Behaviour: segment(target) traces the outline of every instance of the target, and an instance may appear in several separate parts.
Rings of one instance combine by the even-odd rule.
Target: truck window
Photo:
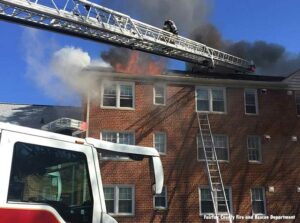
[[[48,147],[18,142],[14,146],[14,150],[8,196],[8,202],[23,202],[45,204],[49,205],[56,209],[57,211],[66,222],[75,223],[88,223],[92,222],[93,208],[93,202],[86,157],[83,153]]]

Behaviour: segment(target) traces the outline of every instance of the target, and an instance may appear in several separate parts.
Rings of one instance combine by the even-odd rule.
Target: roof
[[[231,73],[223,73],[205,72],[207,73],[201,72],[191,72],[175,70],[169,70],[162,75],[165,75],[176,76],[180,75],[197,78],[206,78],[223,79],[242,80],[261,81],[279,82],[285,79],[287,77],[281,76],[268,76],[251,74]]]
[[[104,68],[95,66],[91,66],[84,69],[85,74],[89,75],[91,77],[96,77],[100,79],[116,80],[127,81],[150,82],[164,82],[170,84],[193,85],[200,84],[221,86],[232,87],[251,87],[266,88],[283,89],[287,88],[287,84],[284,81],[286,77],[280,76],[267,76],[250,74],[228,73],[197,72],[191,72],[174,70],[170,70],[159,75],[135,74],[129,74],[116,72],[111,69]]]
[[[294,72],[287,76],[287,78],[283,81],[288,85],[289,89],[294,90],[300,90],[300,70],[298,70]]]
[[[59,118],[65,117],[75,119],[82,120],[82,108],[78,107],[68,106],[59,106],[45,105],[23,104],[0,103],[0,122],[6,122],[23,126],[40,129],[43,125]]]

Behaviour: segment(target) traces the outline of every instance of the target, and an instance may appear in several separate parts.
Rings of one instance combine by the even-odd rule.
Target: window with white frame
[[[297,115],[300,115],[300,91],[295,91],[295,98],[297,113]]]
[[[132,186],[118,185],[115,185],[111,186],[105,186],[103,187],[105,200],[107,211],[109,214],[118,215],[133,215],[134,213],[134,187]]]
[[[260,136],[256,136],[254,135],[252,136],[248,136],[247,139],[248,156],[248,160],[251,161],[256,161],[260,162],[262,161],[261,148],[261,141]]]
[[[122,144],[133,145],[135,144],[135,140],[134,133],[132,132],[122,132],[106,131],[102,131],[101,134],[101,139],[105,141]],[[128,157],[121,156],[110,152],[102,152],[101,155],[103,159],[128,159]]]
[[[196,87],[196,106],[197,112],[217,112],[224,113],[226,110],[225,88],[219,88],[215,87],[211,88],[207,87],[198,87],[200,86]]]
[[[257,90],[255,89],[245,89],[244,93],[245,101],[245,113],[248,114],[258,114],[258,103]]]
[[[159,105],[165,105],[166,103],[166,86],[162,84],[158,84],[154,85],[154,104]]]
[[[215,148],[216,154],[219,161],[229,161],[229,150],[228,137],[227,135],[223,135],[215,134],[213,137]],[[202,140],[200,133],[197,138],[198,161],[204,161],[205,159]],[[206,143],[205,148],[207,152],[206,153],[207,159],[212,159],[213,157],[213,152],[210,139],[207,142],[207,139],[204,139],[205,143]]]
[[[254,215],[259,214],[257,215],[262,214],[262,215],[266,214],[265,199],[265,195],[264,188],[260,187],[256,187],[258,188],[251,188],[251,192],[252,208],[252,212]]]
[[[166,186],[164,186],[161,194],[158,194],[154,195],[154,208],[157,209],[166,209],[167,207],[167,190]]]
[[[127,108],[134,108],[134,83],[124,82],[105,82],[103,83],[102,84],[102,104],[100,104],[104,107]]]
[[[214,214],[214,208],[213,201],[211,195],[211,191],[209,187],[201,187],[199,188],[200,206],[200,213],[201,215],[208,214]],[[220,214],[228,214],[227,211],[226,204],[223,193],[222,191],[218,191],[217,194],[218,198],[217,203],[217,212]],[[231,208],[232,203],[231,188],[229,187],[224,187],[227,201],[227,203],[230,211],[231,213],[232,207]]]
[[[166,148],[167,140],[166,133],[161,132],[157,132],[155,133],[154,134],[154,148],[156,148],[159,153],[164,154],[166,153]]]

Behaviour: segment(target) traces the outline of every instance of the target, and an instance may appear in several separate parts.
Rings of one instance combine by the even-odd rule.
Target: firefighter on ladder
[[[176,35],[178,35],[178,30],[175,24],[175,22],[169,19],[164,22],[163,30],[170,32]]]

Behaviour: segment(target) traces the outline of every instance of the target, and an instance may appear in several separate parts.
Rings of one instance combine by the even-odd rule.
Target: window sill
[[[259,116],[259,114],[257,113],[245,113],[246,116]]]
[[[230,161],[228,160],[218,160],[218,163],[228,163],[229,165]],[[201,160],[197,159],[198,162],[206,162],[206,160],[202,159]]]
[[[121,110],[130,111],[134,111],[135,109],[135,107],[131,108],[127,107],[114,107],[104,106],[100,106],[101,109],[110,110]]]
[[[207,111],[196,111],[197,113],[204,114],[215,114],[226,115],[229,113],[225,112],[221,112]]]
[[[155,106],[166,106],[165,102],[164,104],[162,104],[154,103]]]
[[[261,161],[253,161],[255,160],[252,161],[248,160],[248,163],[253,164],[263,164],[263,162]]]
[[[166,207],[154,207],[154,210],[158,212],[163,212],[168,210],[168,208]]]

